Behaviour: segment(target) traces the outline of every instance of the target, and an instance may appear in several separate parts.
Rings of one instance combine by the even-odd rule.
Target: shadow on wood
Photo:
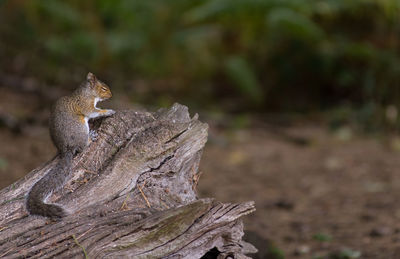
[[[256,210],[253,202],[237,204],[225,204],[209,199],[198,199],[196,189],[199,178],[198,168],[203,147],[207,139],[207,124],[199,122],[196,115],[191,119],[185,106],[175,104],[172,108],[160,110],[154,113],[146,112],[124,111],[117,112],[114,116],[95,122],[99,137],[96,141],[91,143],[85,151],[75,157],[70,178],[64,188],[50,196],[48,202],[60,204],[69,212],[69,216],[58,222],[52,222],[46,218],[38,216],[29,216],[25,208],[25,196],[31,186],[51,169],[57,161],[58,157],[31,172],[23,179],[0,191],[0,258],[53,258],[200,258],[207,254],[207,258],[248,258],[244,255],[257,251],[252,245],[242,241],[243,231],[242,222],[239,218]],[[213,251],[213,257],[209,257],[209,251]]]

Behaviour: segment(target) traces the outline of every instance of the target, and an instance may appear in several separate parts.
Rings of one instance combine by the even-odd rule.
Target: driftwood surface
[[[29,173],[26,177],[0,191],[0,258],[200,258],[211,250],[215,253],[208,258],[249,258],[245,255],[257,251],[252,245],[242,241],[243,225],[240,217],[255,211],[254,202],[235,204],[220,203],[212,199],[198,199],[196,189],[200,174],[198,169],[203,147],[207,139],[208,126],[198,120],[197,115],[191,118],[185,106],[176,104],[169,109],[161,109],[156,112],[120,111],[110,117],[95,121],[93,127],[98,131],[98,138],[89,145],[86,150],[75,157],[70,177],[64,187],[49,197],[49,202],[60,204],[69,212],[69,216],[60,221],[55,222],[43,217],[28,215],[25,206],[25,196],[33,184],[47,173],[55,164],[59,158],[57,157]]]

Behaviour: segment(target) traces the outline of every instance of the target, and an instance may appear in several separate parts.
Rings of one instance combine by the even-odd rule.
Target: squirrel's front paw
[[[116,113],[114,110],[109,109],[108,111],[107,109],[107,116],[110,116]]]

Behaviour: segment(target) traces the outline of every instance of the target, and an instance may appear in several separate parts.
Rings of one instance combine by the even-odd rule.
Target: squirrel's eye
[[[107,91],[107,88],[103,87],[100,89],[103,91]]]

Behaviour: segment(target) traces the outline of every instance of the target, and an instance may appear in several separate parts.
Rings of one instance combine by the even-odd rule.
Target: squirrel
[[[93,74],[89,72],[85,81],[71,95],[62,97],[58,100],[52,108],[50,117],[49,126],[51,138],[58,151],[60,158],[56,166],[37,182],[32,187],[27,196],[26,203],[26,207],[29,213],[33,215],[40,215],[55,219],[59,219],[68,215],[65,209],[55,204],[47,204],[46,199],[55,191],[61,188],[65,182],[70,172],[73,157],[78,153],[82,152],[89,143],[89,139],[92,135],[89,129],[88,119],[114,115],[115,111],[108,109],[100,109],[96,107],[97,102],[111,98],[112,94],[110,89],[107,85],[96,78]]]

